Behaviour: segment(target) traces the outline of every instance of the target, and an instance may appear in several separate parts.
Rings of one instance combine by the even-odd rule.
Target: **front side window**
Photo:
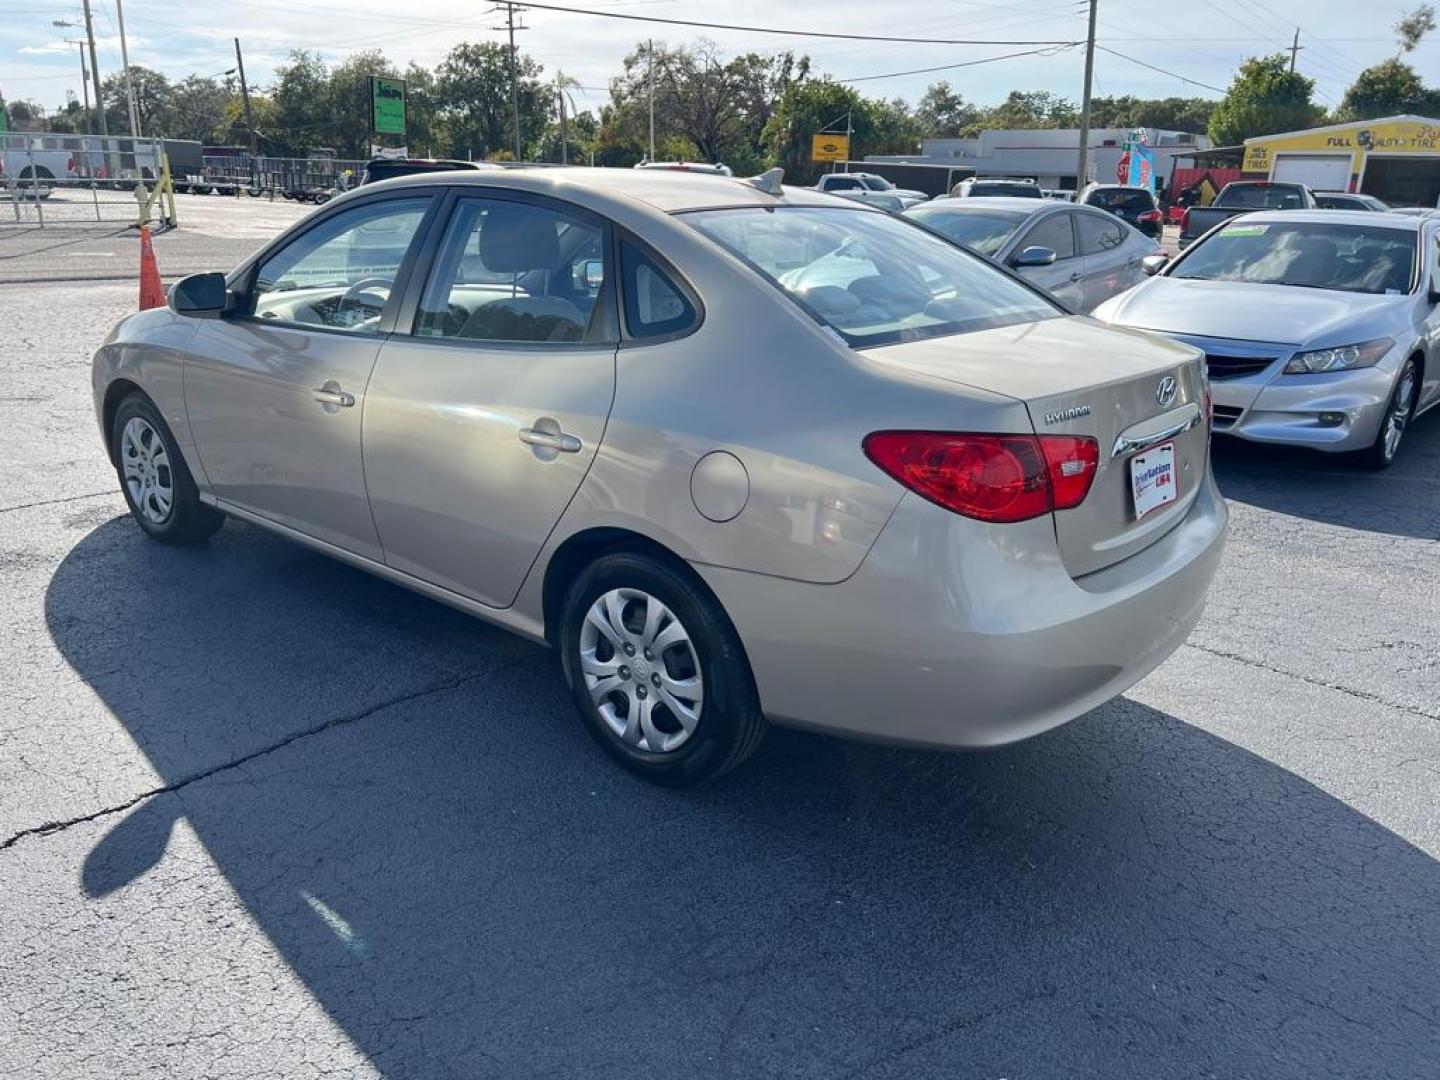
[[[1039,246],[1048,248],[1055,252],[1057,261],[1071,258],[1076,254],[1071,222],[1072,214],[1063,212],[1050,215],[1036,225],[1024,239],[1020,247]]]
[[[1094,213],[1077,213],[1081,255],[1089,255],[1102,253],[1121,246],[1126,240],[1126,227],[1114,218]]]
[[[1235,281],[1368,293],[1402,293],[1410,291],[1417,251],[1416,235],[1413,231],[1359,224],[1256,222],[1241,217],[1192,247],[1170,272],[1172,278]]]
[[[695,211],[681,217],[744,261],[819,321],[837,331],[852,346],[867,346],[967,332],[1055,317],[1061,310],[980,257],[895,216],[858,209],[806,207],[777,207]]]
[[[366,203],[334,215],[267,258],[258,268],[251,291],[251,314],[257,318],[300,325],[358,332],[376,332],[400,268],[431,202],[430,196]]]
[[[828,190],[847,190],[862,189],[863,185],[858,178],[850,177],[835,177],[826,182]]]
[[[950,239],[985,255],[994,255],[1025,220],[1027,215],[1021,211],[963,210],[931,205],[922,205],[907,212],[906,216],[913,218]]]
[[[551,208],[484,197],[459,199],[436,257],[435,264],[421,300],[414,331],[417,336],[498,342],[576,343],[584,341],[598,305],[606,264],[604,233],[600,226]]]

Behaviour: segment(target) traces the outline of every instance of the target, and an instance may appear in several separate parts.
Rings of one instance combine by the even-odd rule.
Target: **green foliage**
[[[437,140],[448,157],[492,158],[503,148],[513,157],[513,131],[508,48],[493,42],[463,43],[450,50],[437,69],[434,90],[437,102]],[[539,63],[522,53],[517,54],[517,79],[522,147],[542,137],[552,108],[551,93],[539,80],[543,70]]]
[[[854,128],[853,156],[863,153],[863,144],[873,136],[873,124],[864,98],[853,88],[825,77],[794,83],[785,89],[763,131],[764,142],[770,160],[784,168],[786,182],[797,184],[810,184],[825,170],[825,166],[811,161],[812,136],[825,131],[844,132],[848,116]]]
[[[928,86],[915,109],[914,118],[918,133],[923,138],[952,138],[969,137],[977,130],[987,110],[965,101],[961,95],[953,91],[949,83],[942,81]]]
[[[1401,55],[1412,52],[1418,45],[1423,37],[1436,29],[1436,17],[1435,8],[1428,3],[1419,7],[1397,22],[1394,27]]]
[[[1225,97],[1216,107],[1210,118],[1208,132],[1210,139],[1218,146],[1236,145],[1251,137],[1308,128],[1318,123],[1324,111],[1312,102],[1313,80],[1289,70],[1289,58],[1283,54],[1248,59],[1242,64]]]
[[[1200,133],[1205,132],[1217,103],[1210,99],[1173,97],[1162,99],[1143,99],[1127,95],[1116,97],[1099,97],[1092,99],[1092,126],[1102,128],[1149,128]]]
[[[1335,117],[1337,121],[1363,120],[1406,113],[1433,116],[1440,112],[1440,90],[1425,87],[1418,73],[1410,66],[1397,59],[1388,59],[1361,72],[1346,92]]]
[[[984,119],[984,127],[994,129],[1062,128],[1079,127],[1079,109],[1073,102],[1049,91],[1012,91],[1001,104],[988,112]]]

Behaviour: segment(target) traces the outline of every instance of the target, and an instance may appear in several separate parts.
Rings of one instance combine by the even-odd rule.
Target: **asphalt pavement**
[[[923,753],[775,730],[743,769],[694,793],[655,790],[613,768],[580,729],[547,651],[233,520],[207,547],[172,550],[146,541],[127,517],[90,411],[88,357],[112,321],[134,305],[134,282],[0,285],[0,411],[6,442],[0,513],[0,1076],[21,1078],[478,1077],[1435,1078],[1440,1041],[1440,415],[1418,422],[1395,469],[1377,476],[1328,458],[1218,444],[1215,466],[1233,512],[1232,538],[1205,619],[1179,653],[1125,696],[1035,741],[983,754]]]

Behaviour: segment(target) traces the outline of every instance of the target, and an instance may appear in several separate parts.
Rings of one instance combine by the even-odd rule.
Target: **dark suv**
[[[1077,202],[1096,207],[1116,215],[1148,236],[1158,239],[1161,235],[1163,223],[1158,204],[1153,192],[1143,187],[1092,184],[1082,191]]]
[[[500,167],[490,163],[445,159],[399,159],[377,158],[367,162],[360,181],[361,185],[402,176],[441,171],[464,171],[496,168]]]

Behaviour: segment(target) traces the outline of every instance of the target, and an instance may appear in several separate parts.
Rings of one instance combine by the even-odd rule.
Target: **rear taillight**
[[[916,431],[881,431],[867,436],[862,446],[869,459],[908,489],[954,513],[988,522],[1007,523],[1027,520],[1050,512],[1078,506],[1087,496],[1098,466],[1099,448],[1096,439],[1084,436],[969,434]]]
[[[1181,230],[1184,231],[1188,230],[1190,217],[1190,208],[1186,208],[1181,215],[1180,224]]]
[[[1141,213],[1138,217],[1138,221],[1142,223],[1153,223],[1160,222],[1162,218],[1161,213],[1157,210],[1151,210]]]

